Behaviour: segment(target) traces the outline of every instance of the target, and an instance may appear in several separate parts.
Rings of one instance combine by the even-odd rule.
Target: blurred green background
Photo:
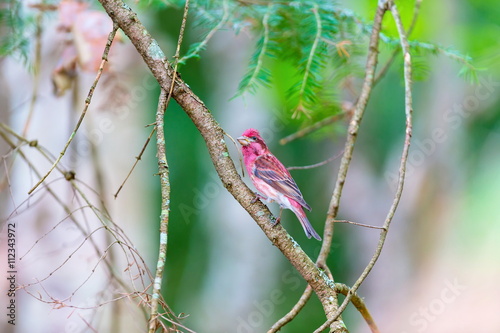
[[[444,55],[415,55],[414,112],[414,129],[404,192],[380,259],[359,291],[382,332],[499,332],[499,266],[500,160],[500,6],[494,0],[464,1],[424,1],[411,39],[451,48],[471,57],[473,65],[479,69],[476,84],[458,76],[463,65]],[[186,315],[183,324],[198,332],[264,332],[292,308],[306,287],[301,277],[220,184],[200,134],[186,115],[173,100],[165,115],[167,152],[171,181],[171,209],[164,295],[173,312]],[[204,102],[228,134],[235,138],[251,126],[260,130],[273,153],[287,166],[311,165],[342,152],[348,121],[345,117],[317,132],[281,146],[278,140],[330,114],[323,108],[310,120],[304,116],[294,120],[286,98],[286,89],[296,70],[292,64],[276,61],[267,63],[274,76],[274,84],[234,98],[257,41],[249,28],[236,33],[226,26],[216,33],[199,59],[192,59],[179,69],[183,79]],[[386,75],[374,89],[363,120],[341,202],[339,218],[382,226],[393,199],[397,172],[404,139],[404,87],[401,59],[397,58]],[[154,149],[151,144],[124,191],[125,197],[143,204],[133,209],[136,214],[123,220],[136,228],[131,236],[152,271],[156,267],[160,198]],[[118,187],[149,133],[142,125],[153,123],[159,89],[147,89],[147,97],[134,104],[133,121],[115,123],[126,136],[126,145],[118,135],[106,136],[111,164],[121,166],[108,174],[112,186],[108,194]],[[379,234],[376,230],[338,224],[328,262],[336,282],[352,285],[369,261],[375,249]],[[318,168],[291,171],[312,210],[307,216],[321,236],[339,165],[339,159]],[[153,3],[137,8],[139,16],[170,59],[174,54],[183,10]],[[313,296],[301,313],[280,331],[288,333],[311,332],[324,322],[324,314],[317,298]],[[307,239],[294,215],[286,210],[281,223],[314,261],[320,250],[320,242]],[[150,76],[138,57],[130,47],[128,77],[132,86],[139,86]],[[373,19],[376,1],[356,0],[338,4],[369,22]],[[342,316],[351,332],[368,332],[368,328],[351,304]],[[358,74],[344,90],[332,92],[336,101],[353,103],[361,82]],[[203,30],[189,19],[182,53],[202,38]],[[406,27],[411,22],[415,1],[397,1]],[[108,201],[110,210],[118,215],[132,208],[119,199]],[[352,59],[351,68],[362,73],[365,59],[361,49]],[[379,69],[393,51],[385,44],[380,46]],[[390,36],[398,36],[388,14],[384,21],[384,31]],[[239,167],[238,148],[226,138],[235,164]],[[112,152],[117,146],[128,158],[114,159]],[[21,117],[13,105],[6,114],[11,118]],[[271,204],[271,211],[279,213],[277,205]],[[256,4],[242,2],[242,7]]]
[[[500,27],[497,19],[500,9],[494,1],[423,1],[412,39],[454,48],[472,57],[474,65],[481,69],[479,84],[473,85],[458,77],[460,65],[444,56],[429,56],[424,80],[414,84],[414,131],[409,170],[402,201],[380,261],[360,291],[380,328],[387,332],[497,332],[500,328],[500,323],[490,310],[497,307],[498,286],[485,283],[500,275],[496,261],[500,248],[494,240],[498,238],[499,162],[498,145],[499,141]],[[263,332],[295,304],[306,286],[291,267],[263,237],[242,209],[232,208],[229,223],[254,229],[251,234],[240,233],[236,242],[255,243],[243,251],[255,251],[254,257],[234,255],[241,250],[217,245],[219,237],[231,237],[222,220],[231,199],[222,190],[200,214],[193,214],[187,224],[179,208],[182,203],[193,207],[197,188],[202,191],[214,182],[214,172],[201,139],[187,117],[174,107],[166,115],[173,191],[168,273],[166,297],[173,309],[191,314],[186,323],[203,331],[234,332]],[[342,150],[347,123],[341,120],[326,133],[312,135],[284,146],[278,144],[279,139],[296,131],[300,126],[278,102],[280,98],[267,90],[256,97],[246,96],[243,104],[230,100],[238,82],[238,74],[231,73],[231,65],[240,66],[250,54],[236,50],[242,37],[220,32],[228,41],[214,41],[200,61],[190,63],[182,69],[183,78],[206,103],[230,135],[237,136],[246,128],[264,126],[277,119],[280,124],[269,142],[271,149],[287,166],[314,164]],[[381,226],[391,202],[395,187],[390,177],[396,175],[404,134],[402,63],[397,59],[386,76],[374,90],[363,122],[341,205],[340,217]],[[336,281],[351,285],[367,263],[375,248],[378,232],[340,224],[336,229],[332,254],[328,260]],[[293,175],[313,210],[308,217],[321,232],[338,168],[338,161],[313,170],[294,171]],[[319,303],[314,296],[301,314],[281,331],[286,332],[309,332],[325,320]],[[286,213],[283,224],[314,259],[319,250],[319,244],[305,238],[293,215]],[[182,15],[179,11],[158,11],[154,33],[168,30],[173,41],[178,31],[179,21],[165,25],[162,18]],[[374,16],[375,2],[351,1],[343,4],[369,21]],[[352,332],[368,332],[357,311],[350,307],[343,317]],[[411,20],[414,1],[399,2],[405,24]],[[451,283],[458,287],[456,299],[439,301]],[[240,281],[236,269],[246,264],[245,273],[252,274],[251,282]],[[271,295],[277,290],[284,295],[270,306]],[[381,64],[390,52],[381,46]],[[231,285],[226,285],[218,279],[225,274]],[[238,297],[246,299],[241,306]]]

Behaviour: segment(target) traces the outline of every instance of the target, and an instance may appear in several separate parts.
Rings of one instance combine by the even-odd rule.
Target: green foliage
[[[183,8],[185,2],[181,0],[138,0],[137,2],[140,7],[143,8],[168,8],[166,7],[172,8],[179,9]]]
[[[202,4],[200,0],[199,3],[193,3],[192,6],[195,9],[194,20],[196,27],[209,30],[204,36],[202,41],[194,43],[191,45],[186,55],[179,59],[179,64],[185,64],[188,59],[195,58],[200,58],[200,54],[206,47],[212,36],[226,24],[229,16],[229,10],[228,1],[222,1],[222,7],[212,4],[210,0],[209,2]]]
[[[0,57],[11,56],[15,56],[20,58],[27,64],[32,40],[36,30],[36,26],[34,17],[24,12],[22,2],[18,1],[10,1],[0,6],[0,24],[3,31],[3,35],[0,42]]]
[[[274,89],[293,118],[300,118],[303,114],[311,122],[340,111],[340,103],[337,97],[344,87],[352,82],[352,78],[363,77],[368,37],[371,33],[371,25],[364,22],[362,18],[330,1],[322,0],[295,1],[289,2],[249,0],[232,1],[226,0],[192,0],[191,5],[191,15],[194,11],[197,28],[205,31],[200,41],[193,43],[185,56],[179,62],[184,65],[190,58],[198,58],[216,31],[230,27],[236,34],[243,30],[252,33],[256,39],[254,49],[234,97],[248,93],[254,94],[262,87]],[[415,80],[426,80],[430,71],[427,59],[429,55],[444,55],[464,65],[459,75],[471,82],[477,80],[477,69],[472,64],[471,58],[451,49],[444,48],[433,44],[416,41],[410,41],[413,59]],[[401,47],[399,39],[390,37],[385,33],[381,33],[381,39],[391,52]]]
[[[462,65],[462,67],[458,75],[463,78],[468,82],[475,85],[478,81],[478,72],[483,69],[477,68],[473,65],[471,57],[463,54],[456,50],[451,48],[447,48],[434,44],[416,41],[409,41],[410,46],[412,53],[414,76],[415,80],[421,80],[426,79],[430,69],[424,57],[431,55],[443,55],[457,62]],[[400,49],[400,43],[399,39],[389,37],[384,34],[381,34],[381,40],[393,49]]]
[[[368,38],[371,32],[371,26],[353,12],[340,7],[331,1],[323,0],[291,1],[293,2],[246,0],[234,1],[224,0],[191,0],[191,15],[194,11],[196,25],[205,31],[200,40],[192,44],[185,56],[179,62],[184,65],[190,58],[199,58],[202,51],[206,48],[215,32],[224,28],[231,28],[236,34],[242,31],[251,32],[256,39],[254,49],[234,97],[249,93],[254,94],[261,88],[279,87],[276,93],[283,95],[282,99],[286,108],[295,117],[306,115],[312,122],[337,112],[341,109],[337,96],[352,79],[364,75],[364,64]],[[430,71],[427,58],[430,55],[444,55],[463,65],[459,75],[473,84],[477,79],[477,69],[472,64],[472,59],[454,50],[428,43],[410,41],[413,59],[415,80],[426,80]],[[380,39],[392,51],[400,47],[399,39],[389,37],[383,32]]]
[[[357,99],[353,79],[363,77],[368,38],[371,33],[371,25],[365,22],[361,17],[329,0],[279,1],[245,0],[191,0],[188,26],[200,32],[199,40],[191,44],[187,52],[179,60],[179,64],[183,65],[193,58],[199,58],[217,31],[230,28],[236,34],[244,32],[255,37],[255,46],[246,66],[246,70],[235,93],[235,97],[249,93],[254,94],[262,87],[273,89],[288,113],[309,123],[339,112],[341,108],[338,96],[342,93],[351,92],[351,100]],[[0,22],[10,30],[1,41],[0,50],[2,56],[16,54],[27,60],[35,27],[34,19],[23,13],[20,1],[13,1],[0,9]],[[431,55],[444,55],[463,65],[458,75],[472,83],[477,82],[478,69],[472,63],[471,58],[455,50],[428,43],[412,40],[410,44],[413,61],[413,79],[425,80],[430,72],[427,58]],[[140,6],[182,9],[186,0],[138,0]],[[391,28],[385,26],[380,38],[390,52],[400,49],[400,39],[389,36]]]
[[[429,65],[428,62],[425,57],[419,56],[413,56],[412,59],[412,79],[415,81],[423,81],[427,80],[431,70]]]
[[[255,51],[251,59],[246,73],[240,83],[238,89],[238,95],[242,94],[247,91],[255,93],[256,89],[259,84],[262,85],[267,86],[271,83],[270,79],[271,75],[270,71],[264,67],[264,59],[267,57],[275,57],[274,51],[275,45],[274,40],[270,40],[270,25],[269,20],[273,6],[270,4],[267,8],[262,21],[262,27],[263,31],[257,43]]]
[[[305,115],[311,118],[320,118],[323,110],[330,115],[340,109],[334,95],[338,84],[349,75],[350,69],[354,72],[358,64],[349,57],[359,54],[358,25],[353,21],[353,16],[345,13],[329,1],[303,1],[286,4],[271,1],[267,6],[253,6],[252,10],[247,11],[245,21],[260,23],[251,27],[253,32],[259,36],[254,53],[238,88],[236,95],[255,92],[261,86],[268,86],[279,81],[286,80],[288,86],[282,91],[287,109],[292,110],[295,117]],[[292,73],[281,77],[272,69],[281,63],[289,63]],[[335,88],[326,90],[324,87]]]
[[[341,21],[338,20],[337,9],[330,1],[303,1],[286,4],[272,2],[267,6],[262,20],[254,16],[253,20],[260,21],[263,25],[253,28],[254,32],[260,35],[254,54],[251,58],[247,73],[243,77],[237,93],[239,95],[249,92],[254,93],[260,85],[268,86],[273,82],[274,76],[272,72],[265,67],[267,63],[271,68],[272,62],[286,62],[291,64],[294,71],[288,78],[288,86],[285,92],[287,108],[294,111],[293,115],[297,117],[303,114],[310,116],[324,105],[331,104],[320,100],[322,88],[326,80],[328,71],[333,66],[332,57],[332,50],[341,42],[339,33]],[[249,14],[259,14],[258,10]],[[346,50],[345,58],[349,56]]]

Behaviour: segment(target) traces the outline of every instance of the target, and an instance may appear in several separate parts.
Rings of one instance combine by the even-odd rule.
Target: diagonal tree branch
[[[172,96],[191,119],[205,140],[209,153],[215,168],[224,186],[251,216],[272,242],[292,264],[314,290],[322,304],[327,319],[331,319],[338,307],[334,283],[315,264],[285,230],[281,225],[273,226],[270,218],[271,214],[267,207],[259,201],[253,202],[254,194],[245,184],[239,175],[229,154],[224,138],[224,132],[205,105],[180,78],[175,78],[175,84],[173,85]],[[163,90],[169,91],[174,75],[174,71],[169,63],[160,47],[142,24],[136,14],[122,0],[99,0],[110,17],[124,32],[129,38],[158,82]],[[346,332],[345,326],[341,319],[331,321],[330,329],[335,332]]]
[[[381,0],[378,5],[372,29],[372,33],[370,38],[368,58],[367,59],[365,77],[360,96],[357,103],[349,125],[347,138],[335,186],[330,203],[326,221],[322,247],[317,262],[322,264],[326,264],[326,260],[330,252],[334,229],[335,219],[339,208],[341,195],[346,178],[348,169],[351,161],[356,140],[360,124],[370,96],[373,83],[375,70],[377,65],[378,49],[379,35],[383,18],[388,8],[386,0]]]

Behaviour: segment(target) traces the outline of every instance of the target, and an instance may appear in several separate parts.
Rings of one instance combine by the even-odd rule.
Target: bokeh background
[[[427,57],[426,79],[414,83],[414,131],[404,192],[381,257],[359,291],[382,332],[499,332],[500,216],[500,56],[500,8],[494,0],[466,1],[422,1],[421,13],[411,39],[432,42],[472,56],[474,65],[481,70],[476,85],[458,77],[461,65],[444,56]],[[200,134],[180,108],[173,102],[165,114],[166,138],[172,190],[166,275],[163,286],[166,300],[174,312],[186,314],[183,324],[198,332],[264,332],[294,305],[306,286],[300,276],[220,184]],[[115,49],[113,76],[100,84],[81,132],[63,162],[66,167],[76,170],[78,179],[93,187],[103,184],[103,199],[114,221],[121,226],[152,271],[156,264],[160,199],[154,145],[150,145],[117,199],[113,198],[149,134],[159,91],[131,44],[125,39]],[[283,106],[275,89],[261,89],[255,94],[231,99],[244,73],[255,41],[250,34],[223,29],[214,36],[200,60],[191,61],[181,70],[182,77],[210,109],[227,133],[235,137],[251,126],[260,130],[274,153],[287,166],[309,165],[326,159],[342,151],[348,122],[344,118],[326,129],[282,146],[278,140],[298,130],[301,125]],[[367,224],[382,225],[393,199],[397,172],[404,139],[404,91],[401,61],[396,61],[383,80],[375,87],[365,115],[344,190],[339,217]],[[57,15],[46,15],[37,100],[27,138],[36,139],[54,155],[58,155],[71,132],[82,107],[81,102],[94,78],[93,73],[81,73],[78,88],[61,97],[54,97],[49,77],[60,55],[62,39],[57,33]],[[3,178],[8,171],[9,181],[0,194],[2,272],[6,271],[5,221],[16,221],[18,254],[25,254],[37,240],[66,215],[53,200],[40,195],[28,200],[27,191],[39,179],[18,159],[11,163],[10,149],[0,140]],[[100,331],[144,331],[143,320],[132,306],[119,308],[119,315],[111,321],[112,313],[105,307],[97,309],[55,309],[53,305],[40,302],[21,290],[18,294],[17,332],[84,332],[95,326]],[[376,230],[341,224],[336,227],[329,263],[336,281],[350,285],[357,279],[374,252],[379,234]],[[0,61],[0,120],[21,133],[29,110],[34,81],[31,64],[9,56]],[[69,226],[52,231],[18,265],[18,282],[24,284],[42,278],[68,255],[63,250],[73,248],[79,233]],[[313,210],[307,216],[321,235],[339,164],[339,160],[318,168],[291,172]],[[138,14],[168,56],[174,53],[182,10],[141,6]],[[83,248],[62,274],[55,274],[42,285],[53,295],[68,296],[75,288],[73,282],[91,269],[95,254]],[[310,332],[324,322],[324,313],[315,295],[304,309],[282,332]],[[284,212],[283,225],[314,260],[320,250],[320,242],[307,239],[292,213]],[[98,302],[93,295],[106,287],[97,274],[67,303],[91,307]],[[371,21],[376,7],[373,1],[345,1],[341,4]],[[351,305],[342,316],[351,332],[368,332],[368,328]],[[60,177],[51,179],[56,189],[77,208],[76,195]],[[103,181],[96,181],[95,160],[90,143],[93,134]],[[413,0],[400,4],[406,26],[413,10]],[[199,39],[199,31],[188,28],[186,45]],[[231,156],[238,165],[238,150],[230,144]],[[50,165],[34,156],[43,173]],[[381,59],[387,59],[390,50],[381,48]],[[117,272],[126,268],[123,261],[117,260]],[[1,320],[1,331],[14,329]],[[45,291],[35,284],[32,294]],[[75,90],[80,103],[73,104]],[[1,278],[2,291],[7,281]]]

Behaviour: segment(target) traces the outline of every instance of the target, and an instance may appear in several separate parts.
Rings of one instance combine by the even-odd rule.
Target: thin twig
[[[241,169],[242,175],[243,178],[245,175],[245,168],[243,162],[242,154],[238,144],[236,142],[232,136],[225,132],[224,133],[232,142],[238,152],[239,161]]]
[[[343,108],[342,112],[339,113],[332,116],[327,117],[315,123],[296,132],[281,139],[279,142],[282,146],[288,143],[304,136],[326,126],[337,121],[342,118],[351,111],[351,108]]]
[[[227,0],[223,0],[222,4],[223,10],[223,16],[219,21],[217,25],[212,28],[204,39],[199,43],[195,49],[188,54],[184,56],[179,60],[179,64],[185,64],[187,60],[191,58],[196,57],[206,46],[210,40],[215,34],[218,31],[222,28],[227,21],[229,16],[229,13]]]
[[[158,313],[158,301],[161,295],[161,287],[163,279],[163,275],[166,259],[168,235],[168,228],[170,205],[170,193],[169,170],[166,156],[166,152],[164,132],[164,124],[163,119],[166,107],[167,93],[162,89],[160,94],[156,117],[157,137],[157,152],[158,164],[161,188],[161,197],[160,234],[159,253],[152,293],[151,310],[149,325],[149,333],[154,333],[157,327]]]
[[[26,119],[22,133],[22,136],[26,136],[31,123],[31,120],[33,116],[36,103],[38,99],[38,95],[40,79],[41,67],[41,58],[42,40],[41,38],[43,30],[42,19],[43,19],[44,9],[38,7],[39,11],[36,16],[35,45],[34,59],[33,70],[33,85],[28,114]],[[8,183],[9,175],[7,171],[0,181],[0,193]],[[15,156],[11,162],[11,167],[15,161]]]
[[[116,236],[115,231],[110,229],[107,222],[103,220],[98,211],[90,202],[86,197],[82,190],[76,185],[75,180],[69,181],[74,189],[80,194],[87,204],[87,207],[91,208],[103,225],[103,229],[112,234],[117,243],[122,247],[128,247],[137,266],[139,266],[133,252],[136,250],[125,243],[130,241],[119,227],[115,224],[116,231],[121,233],[123,240]],[[9,139],[6,134],[10,134],[23,143],[38,150],[50,163],[54,160],[51,157],[38,143],[36,140],[30,141],[18,134],[9,127],[3,123],[0,123],[0,135],[13,149],[17,148],[14,142]],[[53,190],[47,184],[44,188],[63,208],[75,225],[91,244],[97,255],[100,255],[100,250],[95,240],[91,237],[74,217],[73,212]],[[124,281],[121,279],[120,274],[115,273],[114,268],[109,261],[105,258],[104,262],[111,276],[117,281],[119,285],[129,292],[132,292]],[[41,173],[37,170],[35,166],[20,149],[18,154],[27,164],[37,177],[41,177]],[[63,169],[57,164],[56,169],[64,176],[69,173]],[[143,270],[151,277],[150,273],[141,257]],[[23,287],[27,287],[33,284],[28,284]],[[141,309],[144,314],[145,310]],[[133,281],[132,276],[130,281]],[[127,253],[124,254],[128,257]]]
[[[114,23],[113,25],[113,29],[110,33],[102,56],[102,60],[100,65],[95,79],[90,89],[86,99],[84,108],[76,125],[71,135],[57,159],[46,174],[42,177],[28,193],[31,194],[39,185],[43,183],[63,157],[66,151],[73,139],[81,124],[82,123],[92,99],[93,94],[96,87],[102,74],[105,64],[108,60],[108,56],[111,45],[118,29],[118,25]]]
[[[114,195],[115,200],[116,199],[118,195],[131,175],[138,163],[142,158],[142,156],[144,153],[156,129],[156,127],[154,127],[150,133],[139,154],[139,155],[135,157],[135,159],[134,163],[120,186]]]
[[[400,52],[400,48],[398,46],[392,53],[390,57],[386,62],[379,72],[374,80],[374,85],[378,84],[378,83],[385,75],[393,63],[396,57]],[[413,15],[411,24],[410,25],[407,32],[407,37],[409,37],[412,33],[414,29],[420,12],[421,4],[423,0],[416,0],[415,2]]]
[[[383,17],[388,9],[387,5],[387,1],[379,1],[372,29],[369,45],[369,50],[367,59],[365,77],[361,92],[356,105],[349,127],[343,155],[338,173],[336,184],[333,193],[326,219],[322,246],[317,261],[317,266],[326,266],[326,260],[330,252],[333,237],[335,220],[339,207],[341,195],[346,178],[348,169],[352,158],[354,146],[362,117],[366,108],[371,91],[375,70],[377,63],[379,35]],[[340,317],[340,309],[337,304],[336,313],[327,317],[327,322],[321,326],[321,330],[316,331],[320,332]],[[333,302],[337,303],[336,296]]]
[[[370,261],[360,276],[351,288],[344,301],[338,309],[336,314],[326,322],[314,332],[320,332],[329,325],[329,321],[335,320],[335,317],[341,314],[356,291],[368,275],[378,259],[383,248],[388,231],[393,218],[400,201],[404,185],[404,180],[406,172],[406,166],[410,145],[410,141],[412,133],[412,97],[411,60],[410,49],[407,38],[399,13],[395,4],[390,0],[389,8],[395,21],[400,38],[404,61],[405,102],[406,127],[405,134],[405,138],[402,155],[400,161],[398,181],[396,192],[394,196],[393,202],[386,217],[379,239],[376,249]]]
[[[296,166],[286,168],[289,170],[299,170],[310,169],[322,166],[326,164],[331,162],[336,159],[341,155],[342,155],[343,151],[340,152],[324,161],[312,165],[302,166]]]
[[[168,95],[166,89],[161,89],[156,116],[157,146],[157,153],[161,190],[161,195],[160,234],[159,252],[152,294],[151,311],[149,322],[149,333],[155,333],[159,321],[158,310],[159,300],[161,296],[162,284],[167,252],[169,214],[170,208],[170,190],[169,169],[167,160],[164,130],[164,116],[172,94],[175,82],[179,60],[179,56],[189,10],[189,0],[186,0],[185,4],[183,17],[180,29],[175,56],[175,62],[173,74],[173,78]]]
[[[307,286],[300,298],[290,311],[284,316],[280,319],[269,329],[267,333],[273,333],[277,332],[284,326],[288,323],[293,320],[306,304],[310,298],[312,294],[313,290],[309,284]]]
[[[111,216],[107,209],[107,193],[105,183],[105,176],[101,161],[101,156],[99,152],[99,146],[92,140],[90,140],[90,147],[91,157],[93,165],[93,169],[95,174],[96,192],[98,196],[100,204],[98,209],[105,214],[107,218],[111,220]],[[116,264],[114,251],[110,250],[108,257],[113,266]],[[113,312],[117,317],[119,316],[118,309],[119,304],[113,304]],[[111,243],[112,241],[110,233],[106,233],[106,243]],[[117,323],[115,329],[114,327],[114,332],[119,332],[119,323]],[[91,128],[95,125],[91,122],[92,118],[90,116],[89,120],[91,123]]]
[[[354,293],[351,300],[352,303],[360,313],[371,330],[372,333],[380,333],[380,332],[368,309],[365,304],[363,299],[356,293]],[[335,283],[335,288],[336,292],[342,294],[346,296],[348,295],[350,289],[347,285],[339,283]]]
[[[358,226],[374,229],[384,229],[384,227],[380,227],[366,224],[355,222],[347,220],[334,220],[335,223],[341,223],[352,224]]]
[[[330,251],[333,235],[335,219],[339,208],[340,200],[343,188],[352,156],[360,124],[370,96],[374,74],[377,62],[379,34],[383,17],[387,9],[387,1],[381,1],[378,6],[372,29],[367,60],[365,77],[361,93],[355,108],[349,127],[343,155],[338,173],[336,184],[331,199],[325,224],[324,239],[320,253],[317,262],[325,264]]]

